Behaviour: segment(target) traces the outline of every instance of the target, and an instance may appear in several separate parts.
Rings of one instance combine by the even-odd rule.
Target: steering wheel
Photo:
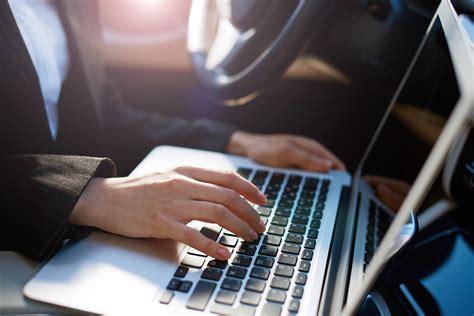
[[[323,12],[332,0],[193,0],[189,19],[187,47],[190,54],[194,70],[200,82],[216,97],[223,100],[238,100],[257,93],[266,86],[280,77],[294,60],[309,41],[315,29],[316,16],[318,12]],[[213,41],[209,44],[212,5],[216,5],[217,15],[214,20],[217,25]]]

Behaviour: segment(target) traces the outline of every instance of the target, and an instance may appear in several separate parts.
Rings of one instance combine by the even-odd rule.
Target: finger
[[[392,190],[388,187],[382,184],[377,186],[376,192],[381,201],[385,203],[389,208],[395,211],[398,211],[404,199],[404,196],[397,192]]]
[[[220,260],[228,260],[230,257],[230,252],[222,245],[206,237],[198,231],[187,226],[183,224],[170,223],[171,227],[171,233],[169,237],[173,239],[188,245],[193,248],[205,253],[210,256]]]
[[[371,186],[376,187],[383,184],[384,185],[397,192],[401,194],[406,195],[410,189],[410,185],[407,183],[403,181],[396,179],[389,178],[381,176],[367,175],[365,177],[364,175],[364,180],[368,182]]]
[[[240,237],[247,241],[255,241],[258,237],[256,231],[247,223],[234,214],[229,209],[222,205],[203,201],[194,201],[186,204],[186,212],[185,216],[186,220],[197,220],[206,222],[219,224],[222,227],[231,231]]]
[[[323,158],[325,158],[331,161],[335,169],[340,170],[346,170],[345,164],[335,155],[325,147],[321,144],[312,139],[304,137],[291,137],[291,141],[295,143],[309,151]]]
[[[319,172],[327,172],[333,165],[331,161],[326,159],[321,159],[315,156],[309,152],[296,145],[292,144],[289,149],[285,158],[288,164],[294,166],[304,169]]]
[[[254,185],[233,171],[219,171],[200,168],[192,167],[180,167],[175,170],[181,174],[199,181],[210,183],[231,189],[237,192],[243,196],[248,200],[254,203],[261,205],[266,204],[267,201],[265,195]]]
[[[250,225],[256,232],[261,233],[265,230],[265,226],[258,213],[250,205],[247,201],[239,195],[236,191],[213,184],[210,183],[200,182],[196,180],[192,180],[186,184],[189,195],[190,198],[196,200],[210,202],[224,206],[241,219]]]

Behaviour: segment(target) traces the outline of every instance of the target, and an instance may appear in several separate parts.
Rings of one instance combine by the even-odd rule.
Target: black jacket
[[[153,147],[160,144],[171,144],[220,151],[224,150],[233,128],[222,124],[205,120],[190,121],[137,111],[124,103],[118,89],[106,76],[100,48],[100,24],[96,0],[66,1],[57,1],[58,9],[67,34],[71,64],[68,76],[64,84],[58,106],[59,114],[59,125],[57,141],[52,139],[35,70],[7,1],[0,0],[0,250],[13,250],[39,260],[52,254],[61,244],[64,239],[80,236],[81,229],[67,224],[71,211],[90,179],[95,176],[108,177],[117,175],[114,160],[117,166],[138,161]]]

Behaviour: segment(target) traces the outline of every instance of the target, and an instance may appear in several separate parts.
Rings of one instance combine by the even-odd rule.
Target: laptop
[[[186,245],[169,240],[153,240],[135,239],[97,232],[80,241],[67,243],[24,287],[24,294],[29,298],[88,312],[103,314],[154,314],[201,315],[210,314],[233,315],[297,315],[355,314],[385,266],[392,264],[408,246],[416,231],[416,212],[442,166],[451,144],[462,129],[466,127],[473,109],[473,45],[455,10],[448,1],[442,1],[413,60],[406,73],[355,174],[336,171],[323,174],[262,166],[245,158],[212,152],[167,146],[157,147],[139,164],[132,174],[137,175],[169,169],[181,165],[234,170],[261,188],[268,197],[268,205],[254,207],[268,227],[256,242],[244,242],[232,233],[216,225],[194,221],[187,224],[228,247],[233,254],[228,262],[218,261]]]

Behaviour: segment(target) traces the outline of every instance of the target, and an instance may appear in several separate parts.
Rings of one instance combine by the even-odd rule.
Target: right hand
[[[258,204],[266,204],[266,197],[255,186],[234,172],[216,171],[191,167],[179,167],[171,171],[138,177],[110,178],[93,178],[87,186],[76,205],[70,218],[71,224],[96,227],[105,231],[129,237],[142,238],[170,238],[184,243],[217,259],[226,260],[231,256],[225,247],[206,237],[196,230],[185,225],[193,220],[219,224],[247,241],[254,241],[266,228],[259,215],[245,200]]]

